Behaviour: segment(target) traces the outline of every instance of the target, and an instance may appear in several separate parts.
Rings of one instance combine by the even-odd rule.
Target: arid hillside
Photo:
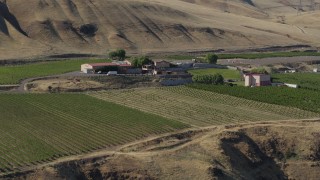
[[[310,1],[304,2],[300,8],[295,0],[282,1],[278,0],[267,1],[259,0],[157,0],[32,0],[25,1],[16,0],[0,0],[0,59],[27,58],[60,54],[105,54],[109,51],[121,47],[132,53],[167,52],[212,50],[223,49],[227,50],[240,49],[245,49],[269,46],[299,45],[304,44],[319,47],[320,32],[319,21],[319,0],[315,1],[314,8],[309,5]]]
[[[299,180],[310,179],[319,179],[320,161],[319,121],[292,121],[274,122],[242,125],[214,127],[187,131],[147,140],[123,146],[113,150],[107,150],[95,152],[87,155],[66,158],[26,172],[12,176],[6,177],[16,179],[295,179]]]

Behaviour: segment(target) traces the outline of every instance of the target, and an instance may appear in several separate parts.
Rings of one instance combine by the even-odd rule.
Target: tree
[[[117,55],[119,60],[122,61],[125,59],[126,55],[126,51],[123,49],[118,49],[117,51]]]
[[[206,62],[208,62],[210,64],[216,64],[217,63],[218,57],[217,55],[212,53],[208,53],[205,58]]]
[[[109,53],[109,58],[114,59],[118,56],[117,53],[118,52],[113,51]]]
[[[112,59],[116,59],[116,58],[121,61],[123,61],[125,59],[126,55],[126,51],[122,49],[119,49],[115,51],[112,51],[109,53],[109,57]]]
[[[152,62],[152,61],[149,57],[145,56],[140,56],[142,57],[136,57],[132,58],[132,66],[139,68],[140,68],[144,65],[153,63]]]

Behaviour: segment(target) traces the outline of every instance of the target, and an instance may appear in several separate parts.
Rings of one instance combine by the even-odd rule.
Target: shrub
[[[252,69],[251,72],[251,73],[264,74],[270,74],[263,68],[254,68],[256,69]]]
[[[84,24],[86,25],[82,25],[80,28],[80,33],[84,34],[88,36],[94,36],[97,31],[98,31],[98,27],[96,25],[92,24]]]

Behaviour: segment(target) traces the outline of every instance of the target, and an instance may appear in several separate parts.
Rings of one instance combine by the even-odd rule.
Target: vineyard
[[[84,59],[80,60],[66,60],[62,61],[46,62],[42,62],[38,63],[21,65],[7,66],[0,66],[0,84],[17,84],[22,80],[28,78],[45,76],[52,75],[60,74],[75,71],[80,71],[80,65],[85,63],[94,62],[105,62],[108,60],[91,60]]]
[[[167,119],[159,116],[146,113],[132,109],[109,102],[103,101],[86,95],[78,94],[0,94],[0,124],[0,176],[17,171],[23,170],[24,168],[48,162],[61,157],[88,152],[103,148],[122,144],[155,134],[160,134],[190,127],[190,126],[177,121]]]
[[[320,75],[316,73],[288,73],[284,74],[273,74],[272,77],[274,82],[282,82],[294,84],[297,84],[302,88],[316,90],[320,90]]]
[[[94,97],[108,101],[110,101],[129,107],[138,109],[142,111],[177,120],[181,122],[190,124],[194,126],[203,126],[227,124],[260,121],[293,119],[318,117],[319,114],[294,108],[258,102],[212,92],[195,89],[181,86],[183,87],[143,88],[145,89],[118,90],[103,92],[91,93],[90,95]]]
[[[251,100],[273,104],[281,105],[289,107],[293,107],[317,113],[320,113],[320,92],[315,90],[301,89],[303,88],[297,89],[290,88],[284,87],[264,87],[252,88],[237,86],[232,87],[226,86],[217,86],[201,84],[189,84],[188,87],[222,94],[229,95],[246,99]]]

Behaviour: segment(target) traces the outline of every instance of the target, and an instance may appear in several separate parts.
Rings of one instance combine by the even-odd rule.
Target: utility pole
[[[229,4],[228,6],[228,0],[225,0],[224,5],[224,12],[229,12],[229,7],[228,9]]]

